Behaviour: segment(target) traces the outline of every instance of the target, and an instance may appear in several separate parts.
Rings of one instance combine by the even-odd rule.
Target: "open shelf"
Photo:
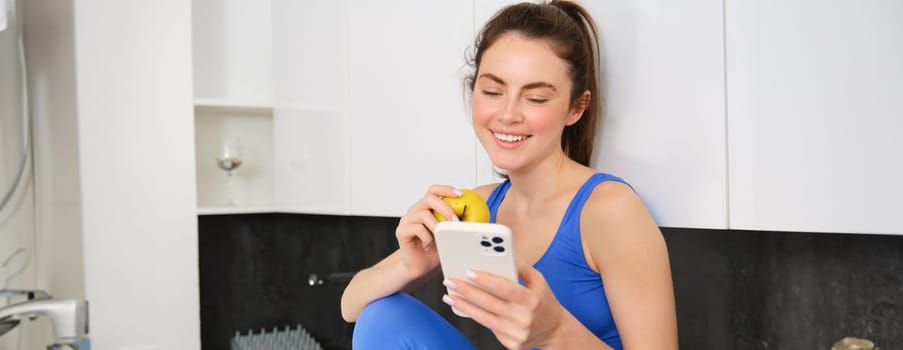
[[[261,104],[248,104],[225,100],[195,99],[195,142],[197,189],[197,202],[199,215],[233,214],[272,212],[274,167],[273,158],[273,130],[272,107]],[[217,149],[220,139],[235,138],[240,140],[240,148],[243,165],[234,171],[230,184],[226,173],[216,165]],[[239,205],[234,207],[222,207],[230,196]]]
[[[341,210],[311,210],[308,208],[295,208],[267,207],[235,206],[237,207],[199,207],[197,213],[199,216],[208,215],[226,215],[249,214],[308,214],[327,215],[346,216],[350,214],[347,211]]]
[[[219,112],[226,112],[246,114],[272,115],[273,111],[273,106],[270,104],[245,101],[237,101],[197,98],[194,102],[195,109],[198,111]]]
[[[221,215],[244,214],[275,213],[281,212],[274,207],[238,207],[206,207],[198,208],[198,215]]]

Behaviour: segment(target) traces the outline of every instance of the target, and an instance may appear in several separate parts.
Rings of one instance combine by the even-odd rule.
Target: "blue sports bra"
[[[627,184],[623,179],[609,174],[595,173],[583,184],[570,203],[563,217],[557,232],[543,256],[534,264],[534,268],[541,272],[561,305],[588,329],[607,344],[615,349],[622,349],[621,341],[606,298],[601,276],[590,268],[587,264],[581,242],[580,217],[585,202],[595,187],[605,181],[617,181]],[[495,188],[487,201],[491,216],[491,222],[496,222],[496,216],[499,206],[510,186],[510,181],[506,180]]]

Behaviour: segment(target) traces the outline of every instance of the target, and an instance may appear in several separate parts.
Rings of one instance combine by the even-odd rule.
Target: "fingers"
[[[449,204],[440,199],[443,197],[451,197],[455,198],[460,196],[461,192],[454,187],[445,185],[432,185],[425,194],[422,200],[417,203],[411,210],[422,210],[435,211],[447,220],[456,221],[457,217],[454,211]],[[429,227],[432,232],[435,226],[434,225]]]
[[[459,197],[462,193],[454,187],[445,185],[432,185],[420,200],[410,207],[406,215],[409,219],[418,221],[427,226],[430,231],[434,231],[436,223],[439,223],[432,214],[433,210],[447,220],[456,221],[457,217],[454,211],[449,204],[443,201],[441,197]],[[430,214],[429,216],[421,215],[423,211]]]
[[[487,303],[484,299],[483,304],[475,303],[471,298],[477,299],[472,294],[467,297],[462,294],[457,295],[449,294],[445,294],[442,300],[447,304],[454,307],[464,314],[486,327],[494,330],[503,328],[504,319],[482,307]],[[459,293],[464,287],[452,289]],[[466,284],[466,282],[457,281],[458,284]]]
[[[526,340],[528,333],[524,327],[520,327],[515,325],[509,315],[494,313],[490,309],[504,309],[504,307],[487,307],[485,306],[494,303],[501,305],[507,305],[499,298],[492,302],[487,302],[486,299],[481,302],[476,301],[473,293],[465,292],[469,296],[448,294],[443,296],[443,301],[447,304],[456,308],[456,309],[476,322],[492,330],[495,335],[506,348],[515,349],[520,348],[515,344],[521,344]],[[457,293],[468,288],[464,286],[452,289]],[[469,285],[469,283],[459,280],[455,283]],[[481,293],[487,296],[494,297],[485,292],[481,291]],[[476,288],[473,285],[469,288]]]
[[[470,303],[493,314],[503,314],[511,310],[512,304],[517,304],[522,302],[527,299],[522,296],[523,287],[514,282],[493,274],[486,272],[474,271],[474,274],[468,274],[469,281],[453,278],[448,278],[443,283],[451,290],[453,290]]]
[[[432,194],[436,196],[443,197],[459,197],[462,193],[456,188],[452,186],[434,184],[428,189],[427,193]]]
[[[417,223],[401,223],[396,230],[396,237],[401,246],[419,241],[422,248],[426,249],[432,244],[433,240],[432,234],[424,225]]]
[[[512,300],[517,301],[522,300],[524,295],[527,292],[519,284],[506,278],[489,272],[477,270],[472,270],[468,272],[467,278],[474,283],[487,289],[500,298],[507,300]]]
[[[426,205],[426,210],[418,210],[418,212],[423,212],[428,214],[428,217],[422,222],[429,227],[430,231],[434,231],[435,227],[438,221],[431,211],[436,211],[445,219],[454,221],[457,220],[457,216],[451,206],[439,197],[428,195],[421,201]]]
[[[451,186],[443,185],[431,185],[423,198],[410,207],[406,215],[402,217],[396,230],[396,237],[400,244],[408,243],[412,243],[419,240],[420,244],[423,249],[428,249],[433,241],[432,231],[434,233],[438,221],[432,213],[433,209],[445,218],[450,217],[456,219],[454,212],[448,204],[441,200],[441,196],[446,196],[455,197],[460,196],[460,191]]]
[[[494,274],[482,271],[470,271],[466,279],[450,278],[443,282],[451,292],[442,298],[445,302],[484,326],[492,329],[498,340],[509,349],[534,348],[538,339],[546,339],[555,326],[555,308],[557,304],[542,275],[530,265],[519,268],[519,275],[528,282],[527,286],[522,286],[515,282]]]

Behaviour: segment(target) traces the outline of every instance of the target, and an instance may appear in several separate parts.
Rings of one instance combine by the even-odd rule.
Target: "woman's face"
[[[572,83],[568,75],[568,63],[557,56],[549,47],[546,41],[527,38],[515,32],[503,35],[484,52],[475,79],[472,103],[472,114],[475,133],[490,157],[494,165],[511,173],[526,169],[556,156],[562,156],[561,141],[563,128],[576,122],[582,113],[582,108],[570,109],[570,94]]]

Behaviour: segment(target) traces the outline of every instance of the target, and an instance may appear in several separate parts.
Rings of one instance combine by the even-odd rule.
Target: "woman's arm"
[[[341,301],[341,310],[343,319],[348,322],[355,322],[362,311],[372,301],[392,294],[399,291],[409,291],[415,289],[434,276],[439,269],[435,269],[419,277],[409,276],[402,259],[400,249],[396,251],[375,265],[359,272],[353,277],[343,293]]]
[[[581,218],[581,227],[584,249],[591,267],[597,269],[603,280],[606,296],[625,349],[678,349],[678,341],[675,303],[668,254],[664,239],[658,227],[640,199],[629,186],[618,182],[604,182],[597,187],[586,203]]]
[[[370,302],[397,292],[410,290],[437,274],[439,263],[433,240],[433,232],[438,222],[431,212],[435,211],[446,217],[456,217],[452,208],[439,198],[444,196],[457,197],[462,194],[453,187],[441,185],[433,185],[421,199],[415,203],[401,219],[396,229],[396,236],[399,246],[398,250],[372,267],[362,270],[353,277],[343,294],[341,302],[342,318],[349,322],[354,322]]]

